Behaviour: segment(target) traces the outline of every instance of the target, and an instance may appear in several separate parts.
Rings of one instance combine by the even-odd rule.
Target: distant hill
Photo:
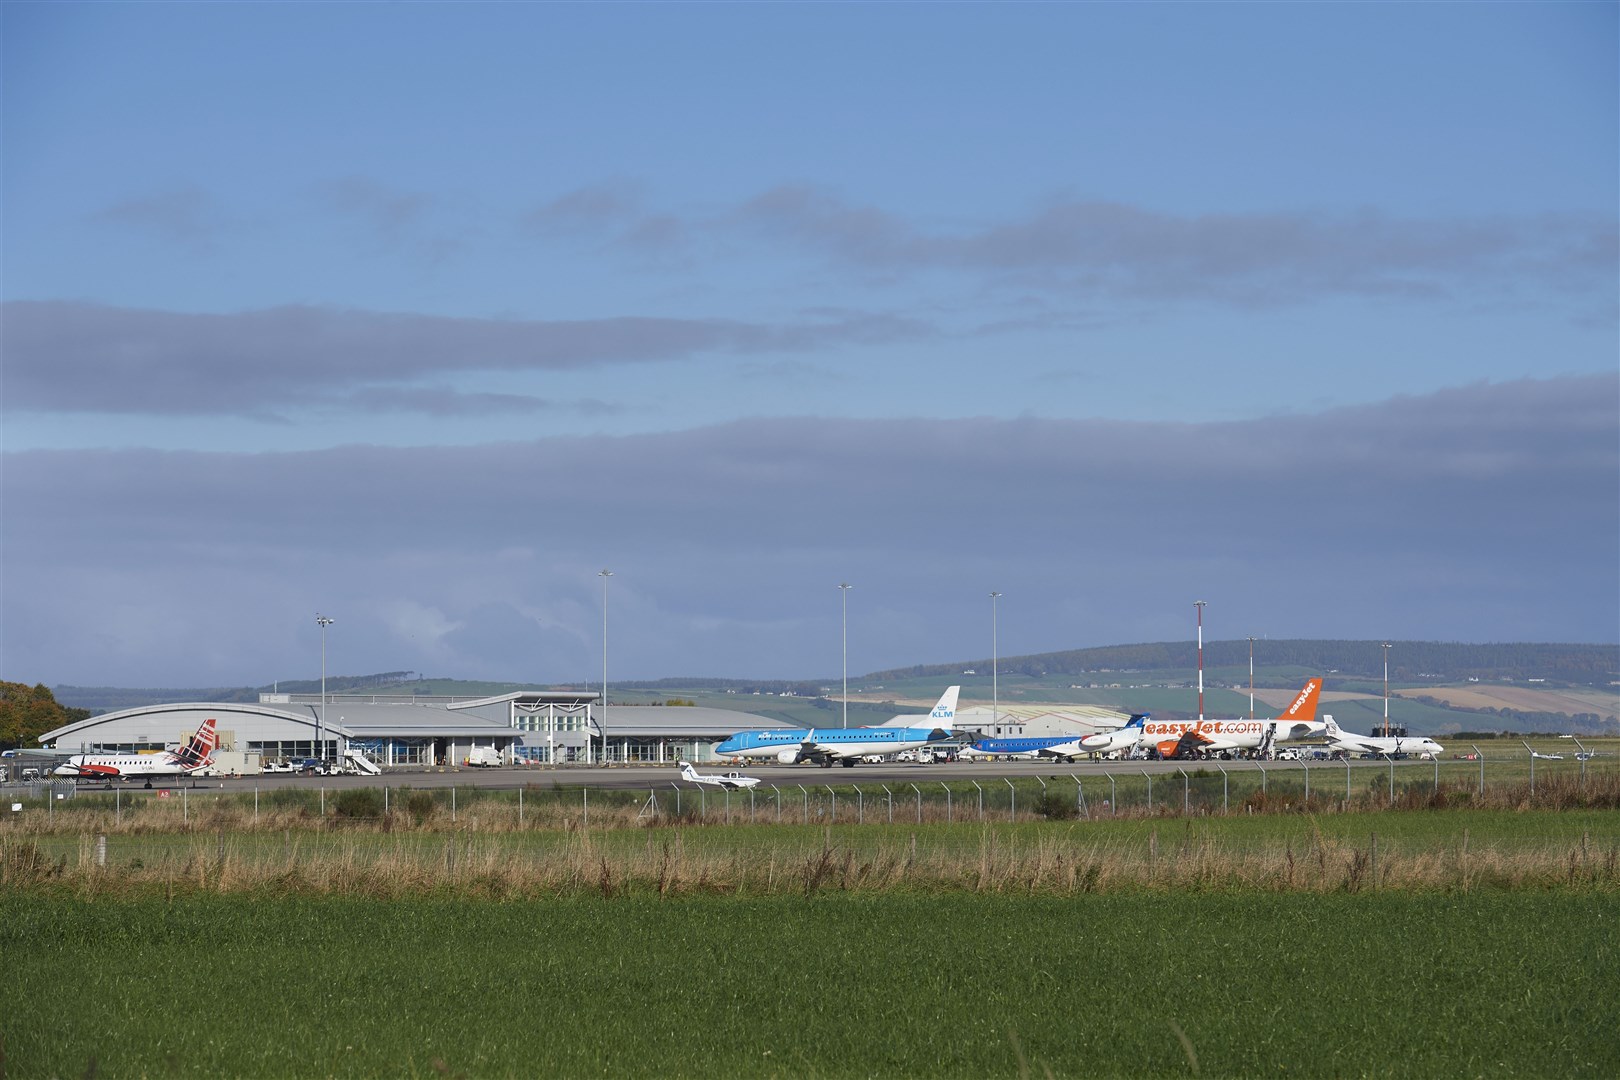
[[[1388,653],[1390,680],[1405,683],[1542,680],[1548,686],[1610,687],[1620,676],[1620,645],[1517,643],[1480,644],[1394,641]],[[1036,679],[1057,675],[1092,675],[1108,672],[1185,672],[1197,669],[1196,641],[1122,645],[998,658],[999,673],[1025,675]],[[1266,671],[1334,673],[1343,678],[1382,679],[1385,654],[1380,641],[1255,639],[1256,662]],[[1250,642],[1246,639],[1204,642],[1205,671],[1248,669]],[[901,679],[951,675],[966,670],[989,671],[993,659],[986,657],[971,661],[893,669],[862,677],[867,680]]]

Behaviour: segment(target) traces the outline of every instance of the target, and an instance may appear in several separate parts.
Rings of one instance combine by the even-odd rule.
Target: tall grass
[[[1612,829],[1497,842],[1472,832],[1380,835],[1376,825],[1388,817],[1367,817],[1365,830],[1323,829],[1323,819],[1307,818],[1263,836],[1220,822],[1045,826],[972,825],[923,827],[701,829],[690,827],[513,834],[472,831],[396,835],[285,830],[281,836],[220,830],[159,837],[79,836],[68,850],[60,839],[0,836],[0,887],[70,893],[81,897],[162,894],[348,894],[384,898],[440,893],[508,899],[579,895],[813,895],[823,892],[953,892],[1066,895],[1128,891],[1288,892],[1457,891],[1528,888],[1620,892],[1620,839]]]

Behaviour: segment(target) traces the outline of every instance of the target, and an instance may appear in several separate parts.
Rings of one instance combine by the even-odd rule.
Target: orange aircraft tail
[[[1316,715],[1322,681],[1318,678],[1312,678],[1283,713],[1275,719],[1282,721],[1303,722],[1314,722]]]

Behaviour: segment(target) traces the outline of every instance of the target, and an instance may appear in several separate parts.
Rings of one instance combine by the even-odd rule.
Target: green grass
[[[525,902],[206,897],[90,902],[0,894],[0,1013],[7,1075],[464,1076],[1041,1076],[1178,1075],[1610,1076],[1620,1069],[1620,957],[1613,899],[1571,895],[1143,895],[1064,898],[957,895],[577,899]]]

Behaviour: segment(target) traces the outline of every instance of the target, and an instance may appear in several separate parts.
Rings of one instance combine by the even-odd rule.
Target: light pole
[[[323,771],[326,758],[324,751],[324,718],[326,706],[326,629],[336,621],[318,612],[316,622],[321,629],[322,641],[322,672],[321,707],[319,711],[315,747],[317,759],[322,763]]]
[[[838,586],[841,592],[842,622],[842,727],[847,729],[847,594],[852,585],[841,582]]]
[[[1249,719],[1254,720],[1254,645],[1255,637],[1249,635],[1248,639],[1249,645]]]
[[[1381,646],[1384,651],[1384,729],[1383,734],[1385,738],[1389,737],[1389,692],[1388,659],[1390,643],[1384,642]]]
[[[993,657],[993,706],[992,719],[993,729],[999,733],[998,686],[998,647],[997,624],[997,602],[1002,593],[998,591],[992,591],[988,594],[992,600],[992,635]]]
[[[1204,695],[1203,672],[1202,637],[1202,611],[1207,602],[1198,599],[1195,603],[1198,617],[1197,647],[1198,683],[1198,705],[1199,723],[1202,724],[1204,720]]]
[[[608,763],[608,740],[606,728],[606,719],[608,688],[607,634],[608,630],[608,579],[613,575],[611,571],[605,568],[599,572],[603,586],[603,671],[602,716],[599,726],[602,738],[602,763],[605,767]]]

